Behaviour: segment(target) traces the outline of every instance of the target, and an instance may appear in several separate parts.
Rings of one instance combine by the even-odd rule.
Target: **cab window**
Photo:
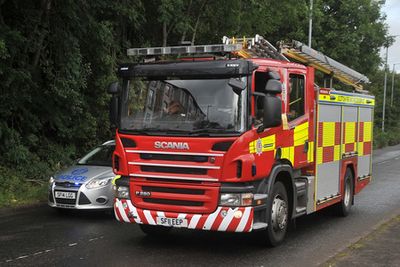
[[[265,87],[268,79],[267,74],[268,73],[264,72],[257,71],[255,74],[255,92],[265,93]],[[256,96],[255,101],[255,126],[257,126],[262,124],[263,116],[263,97]]]
[[[304,75],[294,74],[290,74],[289,77],[289,111],[287,115],[288,116],[288,120],[291,121],[305,114],[305,100],[304,96],[305,86],[305,80]]]

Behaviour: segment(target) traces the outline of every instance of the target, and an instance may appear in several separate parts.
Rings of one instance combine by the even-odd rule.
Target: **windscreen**
[[[147,134],[155,133],[192,135],[208,133],[213,134],[241,133],[244,129],[244,108],[246,96],[246,90],[234,90],[229,84],[230,79],[187,79],[149,80],[141,78],[137,78],[129,81],[125,81],[125,86],[124,93],[122,97],[121,120],[121,125],[120,130],[140,131]],[[242,82],[245,88],[246,78],[235,78]]]
[[[115,148],[115,145],[103,145],[98,147],[97,147],[93,150],[87,154],[81,159],[78,161],[78,165],[84,165],[105,166],[112,166],[112,155]]]

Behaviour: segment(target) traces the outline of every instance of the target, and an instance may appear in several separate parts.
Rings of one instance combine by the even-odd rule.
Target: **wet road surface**
[[[179,230],[174,229],[167,238],[156,239],[145,236],[140,230],[138,226],[119,223],[110,215],[102,213],[92,213],[74,212],[70,214],[61,214],[45,206],[11,212],[0,212],[0,266],[118,266],[146,266],[153,265],[162,266],[181,265],[188,266],[195,265],[224,266],[314,266],[324,263],[331,257],[371,231],[381,223],[400,213],[400,145],[377,152],[374,158],[373,171],[374,181],[357,196],[350,215],[345,218],[336,217],[330,210],[320,212],[299,218],[295,228],[291,228],[284,244],[276,248],[266,248],[257,243],[253,235]]]

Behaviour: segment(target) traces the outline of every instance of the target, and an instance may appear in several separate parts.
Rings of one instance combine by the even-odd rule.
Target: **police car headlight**
[[[51,176],[49,179],[49,185],[52,185],[54,182],[54,177]]]
[[[220,197],[220,203],[218,203],[222,206],[251,206],[253,201],[253,194],[251,193],[222,193]]]
[[[98,188],[106,186],[112,182],[110,181],[114,178],[112,177],[108,177],[104,178],[96,178],[91,180],[85,185],[87,189],[91,189]]]

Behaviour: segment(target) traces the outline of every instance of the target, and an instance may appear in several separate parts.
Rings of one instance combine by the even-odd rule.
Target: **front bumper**
[[[107,186],[101,188],[93,189],[87,189],[84,185],[76,186],[67,185],[69,186],[56,185],[54,182],[48,192],[48,205],[53,208],[74,209],[85,209],[92,210],[113,209],[113,201],[114,195],[111,184]],[[60,199],[55,197],[55,191],[74,192],[76,197],[75,199]]]
[[[191,214],[171,212],[166,212],[150,210],[145,210],[137,208],[132,204],[131,200],[115,198],[114,207],[115,216],[118,221],[122,222],[144,224],[157,225],[156,220],[157,217],[180,218],[188,220],[188,229],[234,232],[251,232],[253,227],[253,214],[254,212],[253,207],[238,207],[234,208],[226,207],[218,207],[212,214]]]

